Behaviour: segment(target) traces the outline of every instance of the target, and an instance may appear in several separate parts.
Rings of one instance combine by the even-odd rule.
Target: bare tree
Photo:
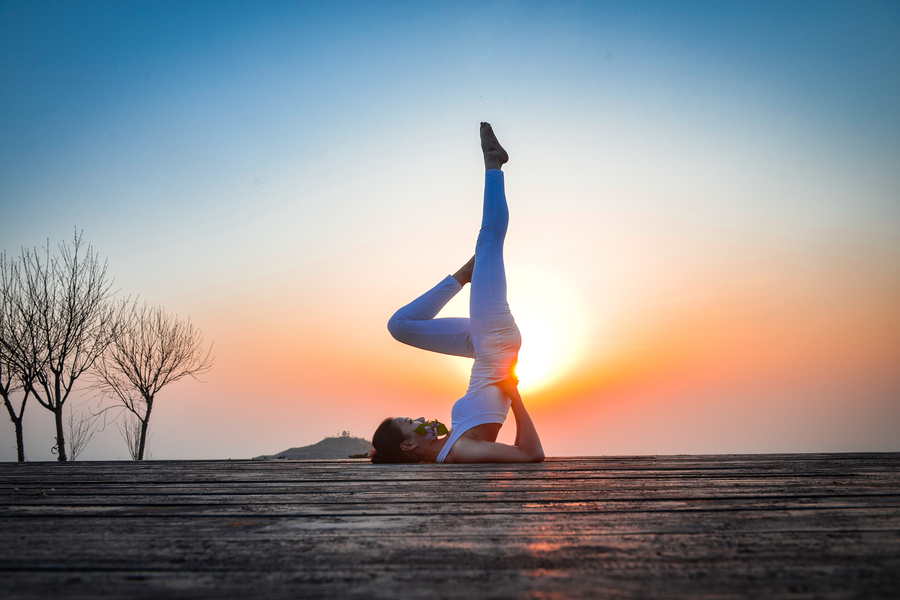
[[[14,425],[17,448],[17,458],[19,462],[25,462],[23,424],[24,412],[30,391],[27,385],[23,385],[20,375],[12,361],[8,360],[7,356],[0,348],[0,395]],[[18,410],[14,403],[18,404]],[[20,400],[15,397],[19,396]]]
[[[10,262],[5,252],[0,255],[0,395],[14,425],[16,437],[18,461],[25,462],[23,425],[24,411],[29,397],[37,366],[28,358],[35,354],[30,350],[34,342],[31,327],[34,317],[33,308],[24,298],[19,269],[17,264]],[[18,410],[14,403],[18,404]]]
[[[205,351],[201,332],[192,325],[189,319],[183,321],[159,308],[138,307],[133,304],[121,303],[116,334],[108,349],[97,362],[98,384],[105,394],[126,408],[140,421],[140,431],[135,459],[142,460],[145,452],[149,420],[156,395],[165,386],[188,376],[195,378],[212,368],[211,348]],[[132,441],[123,433],[131,451]]]
[[[29,393],[28,389],[19,382],[13,368],[0,352],[0,395],[14,425],[17,445],[17,458],[19,462],[25,462],[23,424],[24,412]],[[14,400],[17,394],[21,394],[18,410],[14,404]]]
[[[81,234],[76,232],[72,244],[59,244],[60,255],[51,257],[48,243],[42,254],[36,249],[24,249],[21,262],[22,301],[33,313],[33,321],[28,325],[32,343],[23,349],[22,361],[33,365],[35,378],[28,387],[40,404],[54,413],[56,424],[56,442],[54,449],[60,462],[67,460],[63,416],[63,408],[77,379],[92,367],[112,339],[114,308],[110,300],[112,281],[107,278],[107,264],[101,262],[90,245],[85,247]]]

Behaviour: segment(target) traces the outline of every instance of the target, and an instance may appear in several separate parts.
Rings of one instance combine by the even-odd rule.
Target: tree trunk
[[[21,418],[14,421],[16,437],[17,447],[18,462],[25,462],[24,447],[23,427]]]
[[[24,400],[23,399],[20,411],[18,415],[9,399],[8,394],[3,394],[3,402],[9,415],[10,419],[14,425],[16,438],[18,462],[25,462],[24,449],[23,422],[25,404],[27,401],[27,392]]]
[[[141,421],[141,429],[139,449],[137,460],[143,460],[144,456],[147,430],[148,430],[150,414],[152,409],[153,397],[145,398],[147,406],[147,410],[144,417]]]
[[[143,460],[145,448],[146,434],[148,426],[148,420],[141,420],[141,429],[139,445],[139,449],[138,453],[137,460]]]
[[[57,434],[57,441],[58,461],[62,462],[67,461],[67,457],[65,449],[65,439],[63,425],[63,414],[62,405],[58,405],[54,410]]]

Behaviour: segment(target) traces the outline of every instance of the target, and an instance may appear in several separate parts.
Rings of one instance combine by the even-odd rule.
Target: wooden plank
[[[49,539],[59,536],[94,538],[98,531],[108,538],[108,547],[117,544],[120,537],[126,544],[129,535],[174,537],[204,535],[231,536],[233,528],[248,539],[259,534],[267,538],[302,536],[391,537],[418,536],[440,526],[443,538],[457,538],[504,535],[514,532],[517,537],[539,536],[543,538],[600,535],[638,534],[651,535],[726,533],[734,535],[775,534],[842,535],[855,532],[883,533],[888,537],[898,535],[897,510],[869,508],[860,510],[802,511],[727,513],[616,512],[589,514],[479,514],[375,515],[275,516],[252,513],[205,515],[136,514],[126,518],[82,518],[72,515],[67,518],[41,519],[3,519],[2,524],[6,543],[4,553],[15,547],[21,550],[6,556],[10,560],[19,560],[26,555],[31,541],[41,537]]]
[[[893,454],[733,456],[605,457],[550,460],[540,465],[429,465],[373,466],[360,461],[211,461],[0,465],[0,586],[12,598],[168,597],[172,598],[405,597],[596,597],[693,598],[776,597],[893,598],[900,587],[900,457]]]

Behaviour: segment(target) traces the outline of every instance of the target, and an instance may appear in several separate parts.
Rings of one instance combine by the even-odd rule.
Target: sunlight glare
[[[593,325],[586,307],[575,292],[574,287],[559,276],[541,268],[533,267],[525,269],[507,267],[508,293],[511,309],[522,336],[522,341],[516,373],[519,378],[519,390],[529,393],[544,389],[568,375],[580,364],[586,346],[587,334]],[[464,315],[468,313],[468,294],[460,294],[448,304],[441,316]],[[452,363],[459,373],[468,379],[472,366],[472,360],[452,358]]]
[[[568,374],[577,366],[585,341],[585,335],[590,325],[587,312],[569,285],[558,277],[542,271],[511,269],[508,274],[509,296],[513,313],[522,335],[522,343],[516,373],[520,380],[520,389],[524,392],[531,392],[544,388]]]

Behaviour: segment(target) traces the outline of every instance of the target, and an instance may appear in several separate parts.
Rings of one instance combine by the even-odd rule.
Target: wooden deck
[[[900,598],[900,454],[846,454],[836,455],[669,456],[551,459],[541,465],[428,465],[374,466],[362,461],[251,461],[56,463],[0,463],[0,596],[7,598],[461,598],[886,598]]]

